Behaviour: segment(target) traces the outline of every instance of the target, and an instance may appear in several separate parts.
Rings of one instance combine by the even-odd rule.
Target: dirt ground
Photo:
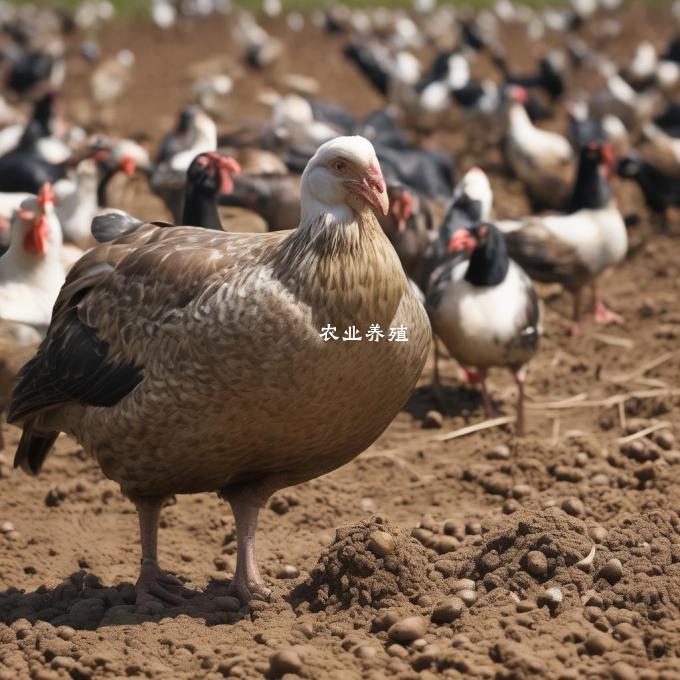
[[[444,435],[485,419],[477,390],[459,384],[455,362],[443,361],[447,403],[441,429],[426,427],[426,413],[436,406],[429,388],[432,365],[428,363],[414,396],[377,443],[352,463],[327,476],[277,494],[262,513],[257,541],[260,563],[273,590],[271,602],[242,607],[226,593],[235,558],[234,524],[227,506],[214,495],[181,496],[164,510],[159,541],[161,565],[183,578],[196,595],[186,607],[135,606],[133,585],[140,562],[135,508],[69,438],[62,437],[37,479],[11,469],[20,430],[4,425],[5,449],[0,455],[0,679],[269,677],[352,678],[568,678],[669,680],[680,677],[680,453],[674,437],[679,410],[680,242],[671,232],[661,233],[632,185],[616,185],[622,212],[641,216],[631,231],[629,260],[602,284],[606,302],[625,317],[625,325],[604,330],[586,323],[581,337],[568,337],[569,296],[544,286],[545,338],[528,376],[528,435],[518,440],[506,426],[443,441]],[[196,65],[218,57],[242,70],[225,18],[184,22],[168,33],[139,23],[109,26],[101,37],[104,54],[129,46],[138,57],[132,84],[110,112],[92,111],[87,98],[88,65],[79,58],[74,37],[65,97],[67,112],[88,126],[105,113],[111,130],[125,135],[146,134],[154,144],[173,124],[178,108],[189,99]],[[225,128],[269,111],[255,100],[264,88],[278,85],[287,71],[317,78],[322,96],[366,114],[381,101],[339,55],[344,38],[325,35],[310,27],[292,36],[274,23],[286,46],[284,58],[272,71],[255,74],[243,70],[219,126]],[[478,164],[490,172],[498,217],[518,216],[528,208],[518,185],[504,175],[493,145],[481,153],[468,152],[479,131],[463,123],[429,141],[454,151],[460,169]],[[663,47],[673,29],[667,10],[636,8],[622,14],[626,30],[605,49],[623,60],[644,36]],[[125,207],[147,217],[163,216],[161,205],[140,186],[125,195]],[[514,414],[514,389],[510,376],[498,371],[491,376],[492,391],[503,413]],[[521,67],[545,47],[518,38],[506,42]],[[649,427],[651,434],[626,441],[625,437]]]

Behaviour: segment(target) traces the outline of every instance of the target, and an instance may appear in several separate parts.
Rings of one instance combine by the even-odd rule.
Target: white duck
[[[0,260],[0,319],[29,325],[43,334],[46,330],[52,316],[52,309],[65,278],[65,270],[61,259],[62,231],[54,207],[54,196],[51,186],[47,184],[41,190],[38,196],[25,199],[12,218],[10,247]]]
[[[482,223],[458,229],[449,240],[448,252],[454,255],[433,273],[425,304],[435,333],[443,341],[448,351],[463,367],[469,382],[480,382],[487,416],[494,417],[495,411],[486,387],[486,371],[492,367],[507,367],[513,372],[518,388],[516,433],[521,437],[524,432],[524,414],[523,407],[525,366],[537,351],[541,332],[539,302],[530,279],[522,269],[508,257],[504,238],[492,223]],[[460,252],[468,257],[460,259]]]
[[[571,200],[572,213],[561,215],[534,216],[518,221],[497,222],[497,226],[505,233],[509,253],[536,281],[560,283],[574,295],[572,334],[580,332],[581,302],[581,289],[587,285],[592,287],[594,319],[599,323],[622,322],[622,318],[605,307],[598,294],[597,281],[602,274],[622,261],[626,254],[628,245],[626,227],[607,180],[612,171],[614,159],[608,144],[593,142],[582,149],[577,180]]]
[[[557,208],[566,197],[568,178],[572,173],[574,156],[572,148],[568,140],[560,134],[540,129],[533,124],[524,106],[529,96],[524,88],[514,86],[509,88],[507,95],[509,100],[506,111],[506,128],[505,151],[507,163],[514,173],[524,184],[531,199],[542,206]]]

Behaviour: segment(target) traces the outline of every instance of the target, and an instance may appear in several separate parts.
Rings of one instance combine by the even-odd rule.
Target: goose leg
[[[581,314],[581,291],[580,289],[573,292],[573,305],[572,322],[569,333],[573,336],[578,336],[581,332],[580,324]]]
[[[596,323],[603,324],[611,324],[613,323],[622,324],[624,321],[623,317],[608,309],[601,300],[596,281],[592,286],[592,300],[594,319]]]
[[[182,582],[175,577],[160,569],[157,556],[157,545],[158,527],[163,499],[141,500],[137,502],[137,510],[139,519],[142,555],[140,573],[135,587],[138,604],[146,600],[156,598],[170,604],[178,605],[185,603],[183,598],[169,589],[183,586]]]
[[[271,594],[271,590],[267,588],[258,567],[255,555],[255,534],[260,506],[247,496],[241,494],[227,497],[232,509],[236,526],[237,550],[237,557],[235,573],[229,590],[245,604],[253,598],[267,600]]]
[[[494,406],[490,396],[487,389],[486,382],[486,371],[480,369],[479,374],[479,380],[481,387],[483,402],[485,407],[486,413],[488,418],[493,418],[498,416],[498,413]]]
[[[521,368],[513,373],[518,389],[518,393],[516,409],[517,414],[516,427],[516,436],[524,436],[525,423],[524,412],[524,388],[526,376],[526,371],[522,368]]]
[[[441,408],[443,408],[445,402],[441,382],[439,371],[439,346],[437,337],[433,335],[434,351],[434,363],[433,372],[432,389],[436,400]]]

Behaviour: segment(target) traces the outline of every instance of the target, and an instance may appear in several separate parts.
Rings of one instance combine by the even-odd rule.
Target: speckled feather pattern
[[[74,435],[130,497],[209,491],[276,478],[281,486],[322,475],[354,458],[380,435],[407,399],[420,374],[430,345],[430,327],[423,308],[413,295],[395,253],[370,212],[351,223],[325,229],[309,225],[295,231],[253,235],[218,233],[185,227],[164,229],[146,224],[135,233],[91,251],[75,267],[59,300],[63,305],[84,280],[94,286],[79,303],[79,318],[109,344],[109,358],[143,367],[144,380],[114,407],[92,407],[70,402],[38,416],[37,429],[63,430]],[[408,330],[409,342],[324,342],[318,333],[328,322],[341,330],[353,323],[364,333],[375,322],[385,329],[404,324]]]

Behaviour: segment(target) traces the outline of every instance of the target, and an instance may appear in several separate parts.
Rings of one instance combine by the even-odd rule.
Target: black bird
[[[221,231],[222,225],[217,208],[217,199],[220,194],[229,194],[235,185],[231,175],[240,173],[240,166],[233,158],[214,152],[206,152],[198,155],[192,162],[187,172],[184,204],[181,225],[196,226]]]

